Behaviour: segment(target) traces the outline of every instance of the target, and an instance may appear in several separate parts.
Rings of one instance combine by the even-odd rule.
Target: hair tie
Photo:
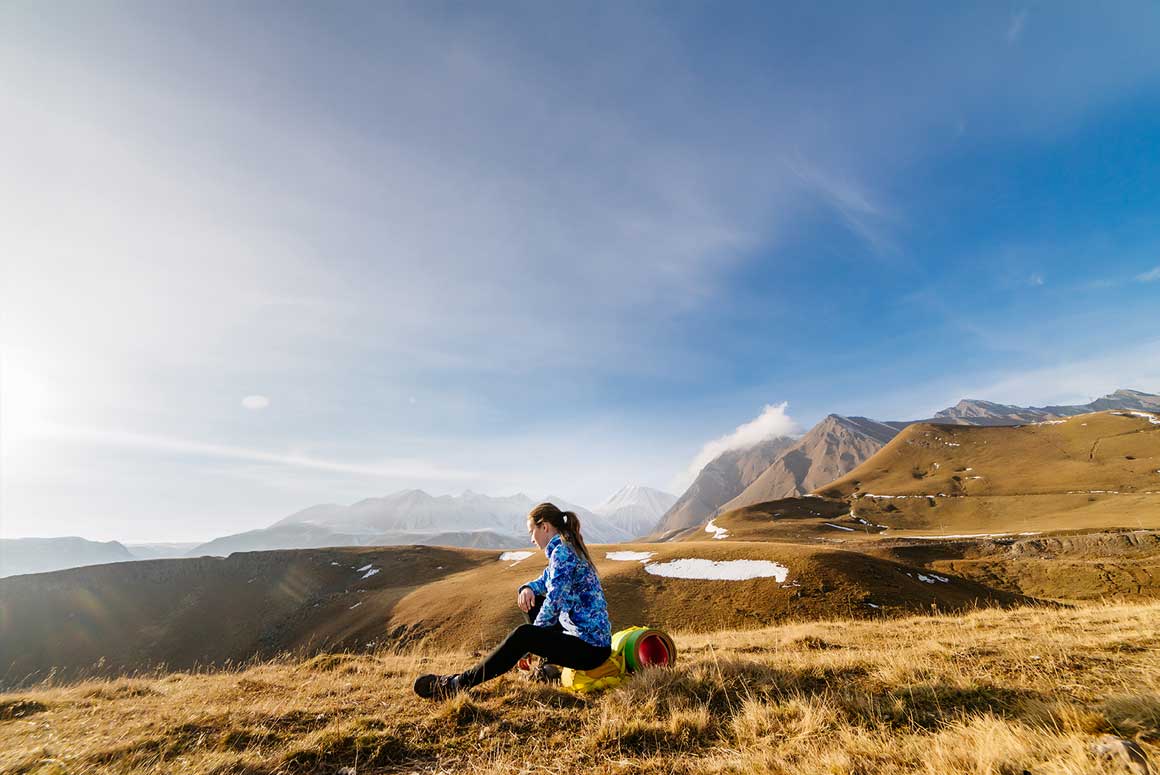
[[[565,511],[562,516],[562,520],[566,525],[568,521],[568,515]]]

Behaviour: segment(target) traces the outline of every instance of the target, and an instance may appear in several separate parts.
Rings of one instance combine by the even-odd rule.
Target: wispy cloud
[[[1027,9],[1022,9],[1011,15],[1006,31],[1005,35],[1008,45],[1015,45],[1019,40],[1023,34],[1028,20],[1029,12]]]
[[[679,493],[683,492],[706,464],[729,450],[749,448],[765,440],[780,436],[792,435],[801,431],[798,425],[787,413],[788,401],[773,405],[766,405],[760,415],[752,420],[739,426],[731,433],[708,442],[701,449],[682,473],[675,478],[671,484],[673,491]]]
[[[806,187],[821,198],[841,219],[847,228],[870,244],[875,250],[884,251],[891,249],[892,244],[887,235],[886,227],[889,217],[881,204],[873,199],[868,191],[851,177],[824,171],[802,159],[798,158],[788,162],[788,168]]]
[[[1140,274],[1135,277],[1136,281],[1145,283],[1160,280],[1160,265],[1148,271]]]
[[[357,463],[320,458],[302,454],[277,453],[244,447],[211,443],[117,430],[62,425],[53,423],[44,423],[35,429],[34,435],[45,439],[106,447],[124,448],[182,454],[191,456],[234,460],[355,475],[379,479],[441,480],[466,482],[478,478],[479,474],[474,471],[450,468],[416,459],[389,458],[371,462]]]

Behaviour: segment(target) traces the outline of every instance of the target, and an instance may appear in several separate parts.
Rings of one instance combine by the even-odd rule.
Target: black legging
[[[565,633],[559,622],[550,627],[537,626],[533,623],[544,600],[543,596],[537,595],[534,607],[524,615],[528,623],[516,627],[482,662],[459,675],[458,684],[464,688],[474,686],[507,672],[528,652],[543,657],[550,664],[582,670],[590,670],[604,663],[612,653],[609,646],[594,646],[578,637]]]

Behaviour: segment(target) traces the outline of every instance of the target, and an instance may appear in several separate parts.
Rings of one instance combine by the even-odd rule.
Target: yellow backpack
[[[644,668],[672,666],[676,660],[676,648],[670,636],[662,631],[645,627],[634,626],[617,632],[611,638],[612,654],[606,662],[596,668],[586,671],[564,668],[561,674],[561,685],[567,690],[580,693],[611,688],[622,682],[627,674]]]

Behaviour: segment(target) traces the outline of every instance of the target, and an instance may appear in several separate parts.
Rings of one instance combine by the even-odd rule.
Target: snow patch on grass
[[[690,558],[645,565],[645,571],[653,575],[671,578],[717,580],[746,580],[758,578],[772,577],[779,582],[784,582],[788,574],[788,568],[778,563],[764,560],[730,560],[718,561]]]
[[[513,565],[533,555],[533,552],[529,551],[511,551],[502,553],[499,557],[499,561],[511,561]]]
[[[1040,534],[1041,531],[1028,531],[1030,532],[1010,533],[991,533],[969,534],[955,534],[936,536],[913,536],[913,538],[924,540],[966,539],[973,538],[984,538],[1007,537],[1014,535],[1027,536]]]
[[[620,551],[606,552],[606,558],[615,561],[636,561],[647,562],[656,552]]]
[[[1152,424],[1156,425],[1160,425],[1160,418],[1153,414],[1147,412],[1133,411],[1125,411],[1121,412],[1113,412],[1114,415],[1121,416],[1127,416],[1138,417],[1146,419]]]
[[[714,533],[713,538],[719,540],[727,538],[729,534],[725,528],[719,528],[715,526],[715,520],[710,520],[705,527],[705,532]]]

